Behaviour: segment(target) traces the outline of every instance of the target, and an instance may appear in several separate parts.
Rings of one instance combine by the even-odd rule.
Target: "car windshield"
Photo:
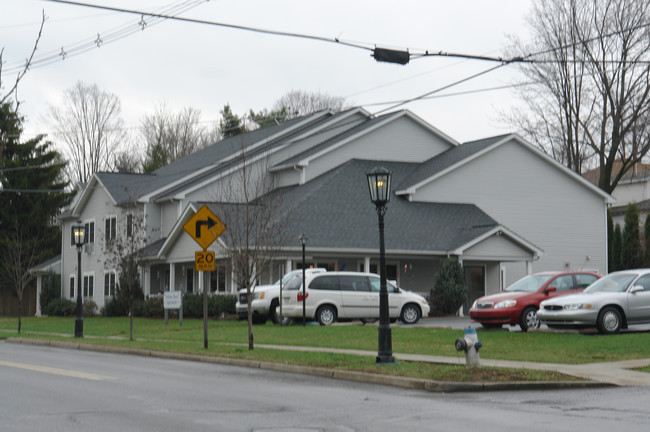
[[[280,285],[281,280],[283,286],[287,284],[291,279],[297,275],[299,274],[295,270],[284,275],[285,276],[281,278],[283,279],[279,279],[272,285]]]
[[[638,274],[634,273],[627,273],[623,274],[614,274],[603,277],[595,282],[584,291],[585,293],[608,292],[624,292],[633,281],[637,278]]]
[[[519,280],[511,285],[504,290],[510,292],[533,292],[537,291],[540,287],[553,277],[553,275],[529,275]]]

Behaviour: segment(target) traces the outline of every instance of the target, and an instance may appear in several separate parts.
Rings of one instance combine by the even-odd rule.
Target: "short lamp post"
[[[82,248],[85,242],[85,226],[79,221],[77,224],[72,226],[72,228],[74,243],[77,249],[78,260],[77,267],[78,271],[77,278],[77,289],[76,310],[75,329],[74,338],[83,338],[83,327],[82,304],[82,295],[81,288],[82,284],[81,273],[81,254]]]
[[[376,363],[395,363],[392,351],[391,329],[390,326],[387,284],[385,260],[384,225],[384,215],[386,211],[386,204],[390,201],[391,172],[383,167],[377,167],[367,173],[368,183],[371,201],[375,204],[378,217],[379,228],[380,264],[380,291],[379,295],[380,305],[380,315],[378,329],[378,354],[376,358]]]
[[[305,265],[306,267],[305,258],[305,248],[308,238],[305,234],[300,234],[299,240],[302,246],[302,289],[303,293],[302,306],[303,307],[302,320],[303,326],[307,325],[306,324],[306,289],[305,285],[306,281],[306,274]]]

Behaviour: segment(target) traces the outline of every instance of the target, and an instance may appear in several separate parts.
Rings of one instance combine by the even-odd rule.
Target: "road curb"
[[[535,382],[448,382],[377,374],[355,371],[314,367],[281,363],[192,354],[102,345],[96,345],[82,342],[60,341],[41,339],[7,338],[6,342],[18,344],[42,346],[119,354],[136,355],[166,359],[203,362],[261,369],[288,373],[309,375],[340,380],[384,385],[402,388],[449,393],[455,392],[504,391],[599,388],[616,386],[614,384],[590,381],[575,382],[571,381]]]

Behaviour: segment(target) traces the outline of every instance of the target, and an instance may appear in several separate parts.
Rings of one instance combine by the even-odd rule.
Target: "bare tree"
[[[106,251],[104,265],[105,269],[109,271],[116,270],[118,277],[115,295],[112,301],[117,302],[116,309],[125,309],[130,318],[130,340],[133,341],[133,300],[144,298],[139,275],[139,262],[143,254],[143,249],[147,243],[147,237],[143,207],[132,205],[124,210],[122,221],[115,221],[115,226],[105,227],[116,231],[109,235],[104,231],[104,246]]]
[[[13,95],[15,102],[14,110],[17,112],[20,104],[18,97],[18,85],[29,69],[34,55],[36,51],[41,38],[45,20],[45,14],[43,10],[42,18],[37,37],[31,52],[27,59],[23,68],[16,76],[12,86],[3,94],[1,93],[3,88],[2,70],[4,62],[3,63],[4,46],[0,51],[0,106],[4,105],[8,102],[9,98]],[[0,128],[0,162],[2,159],[3,153],[9,138],[5,130]]]
[[[536,83],[522,94],[524,102],[530,107],[530,112],[525,115],[514,114],[514,118],[526,135],[552,156],[577,173],[581,173],[587,160],[600,168],[599,187],[608,193],[612,192],[623,175],[645,156],[650,148],[650,129],[647,121],[650,114],[650,39],[648,23],[650,19],[650,3],[631,0],[543,0],[534,4],[529,20],[534,37],[530,47],[518,44],[518,50],[525,53],[536,51],[542,53],[532,57],[536,62],[523,64],[524,73]]]
[[[162,104],[156,107],[154,114],[146,116],[141,120],[141,132],[144,138],[147,149],[144,164],[144,171],[152,171],[163,165],[186,156],[210,144],[218,139],[213,129],[206,128],[201,121],[201,111],[191,107],[187,107],[176,113],[170,112],[166,105]],[[162,153],[165,159],[159,158]]]
[[[115,95],[101,90],[96,84],[87,85],[80,81],[73,87],[64,92],[64,104],[60,107],[50,105],[50,115],[55,137],[62,141],[64,145],[63,151],[66,157],[70,162],[68,175],[72,182],[85,183],[96,172],[104,170],[112,170],[115,163],[115,158],[126,138],[126,132],[121,115],[121,106],[119,98]]]
[[[251,295],[261,275],[269,270],[272,262],[284,244],[285,230],[282,221],[279,217],[282,200],[282,195],[277,189],[276,180],[269,171],[270,157],[267,150],[251,150],[245,146],[243,137],[232,139],[233,145],[240,145],[238,151],[237,167],[231,171],[227,179],[221,184],[216,197],[218,215],[228,227],[222,236],[227,246],[228,259],[235,282],[239,287],[246,288],[248,301],[248,328],[249,350],[254,349],[254,343],[252,322]]]
[[[318,92],[310,92],[299,90],[291,90],[275,102],[271,111],[280,112],[285,110],[287,119],[290,119],[306,115],[323,110],[328,109],[338,112],[347,108],[348,106],[344,98],[330,95]]]

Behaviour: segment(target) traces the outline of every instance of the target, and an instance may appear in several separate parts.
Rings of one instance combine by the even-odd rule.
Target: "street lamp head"
[[[306,235],[302,234],[299,236],[299,240],[300,242],[303,246],[306,245],[307,241],[308,241],[308,237]]]
[[[391,173],[388,169],[381,167],[376,167],[366,173],[367,175],[370,197],[371,201],[378,207],[383,206],[390,201]]]
[[[73,225],[72,228],[74,243],[77,247],[82,247],[85,242],[86,233],[85,230],[85,226],[79,221],[78,220],[77,224]]]

